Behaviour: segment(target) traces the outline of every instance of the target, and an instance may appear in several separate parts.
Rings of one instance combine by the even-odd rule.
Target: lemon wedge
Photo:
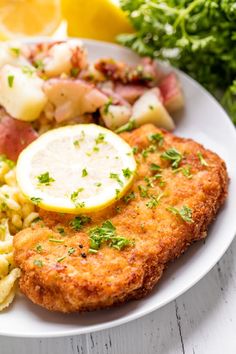
[[[77,214],[99,210],[104,208],[113,203],[124,195],[132,183],[136,167],[136,164],[131,147],[122,139],[117,135],[110,131],[104,128],[94,124],[78,124],[80,125],[68,126],[52,130],[42,135],[25,149],[20,155],[17,164],[16,170],[17,182],[24,195],[41,208],[52,211]]]
[[[84,38],[90,38],[94,39],[114,42],[117,35],[121,33],[134,31],[124,12],[111,0],[62,0],[61,3],[63,17],[67,20],[68,26],[68,35]]]
[[[25,36],[40,36],[49,35],[53,33],[59,25],[61,20],[60,0],[46,0],[48,1],[36,0],[0,0],[0,39],[8,39]]]

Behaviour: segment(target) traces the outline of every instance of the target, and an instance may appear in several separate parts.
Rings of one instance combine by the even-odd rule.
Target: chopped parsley
[[[120,179],[118,174],[114,173],[110,173],[110,176],[108,176],[112,179],[116,180],[119,184],[121,186],[123,186],[123,183],[121,179]]]
[[[171,162],[171,165],[173,169],[177,169],[179,166],[179,165],[183,158],[183,156],[178,150],[174,148],[171,148],[165,151],[165,152],[161,154],[161,158],[163,159]]]
[[[134,191],[131,191],[129,194],[125,195],[123,199],[126,204],[128,204],[131,200],[135,199],[135,195]]]
[[[77,77],[79,72],[79,69],[77,67],[73,67],[70,72],[72,77]]]
[[[80,231],[84,225],[85,225],[91,222],[91,218],[87,216],[79,215],[81,216],[77,216],[72,220],[70,222],[70,226],[76,231]]]
[[[64,240],[57,239],[51,238],[47,239],[50,241],[48,242],[60,243],[64,243]]]
[[[141,197],[144,198],[148,197],[148,188],[146,186],[140,185],[138,186],[139,192]]]
[[[87,169],[84,168],[82,171],[82,177],[86,177],[88,174]]]
[[[15,167],[15,162],[7,158],[6,155],[2,154],[0,156],[0,162],[4,162],[7,163],[7,164],[9,167],[11,169]]]
[[[32,76],[35,71],[35,69],[29,66],[23,66],[22,68],[22,72],[27,75]]]
[[[201,165],[206,167],[209,166],[205,159],[204,160],[203,156],[201,152],[198,152],[197,155],[201,164]]]
[[[7,79],[8,79],[8,85],[11,89],[13,87],[14,81],[14,76],[13,75],[9,75]]]
[[[59,263],[63,261],[66,257],[67,256],[63,256],[63,257],[57,259],[58,264]]]
[[[128,131],[132,131],[135,127],[136,123],[134,122],[136,121],[131,119],[129,122],[123,125],[116,130],[115,133],[119,134],[120,133]]]
[[[102,183],[100,182],[98,182],[96,183],[95,184],[96,187],[101,187],[102,185]]]
[[[154,163],[151,163],[150,168],[151,171],[160,171],[161,169],[162,168],[158,165]]]
[[[112,99],[111,96],[105,104],[104,103],[104,107],[103,111],[105,115],[109,113],[109,109],[111,104],[112,104]]]
[[[191,208],[188,207],[184,205],[181,209],[178,210],[177,208],[173,207],[169,207],[166,209],[176,215],[180,216],[185,222],[191,223],[193,222],[192,217],[192,212]]]
[[[121,250],[124,248],[133,244],[132,242],[124,237],[118,236],[116,231],[116,227],[113,225],[111,221],[107,220],[99,227],[98,226],[94,228],[93,228],[89,231],[90,247],[89,251],[93,253],[98,250],[99,250],[102,245],[104,244],[108,245],[108,246],[116,249]]]
[[[42,266],[43,268],[43,264],[42,260],[36,260],[38,259],[34,260],[33,264],[41,268]]]
[[[74,146],[79,147],[80,145],[80,144],[79,140],[76,140],[73,142]]]
[[[46,173],[43,173],[35,178],[39,179],[38,180],[39,184],[42,184],[48,186],[53,182],[55,181],[55,179],[51,177],[50,178],[49,172],[44,172]]]
[[[76,249],[72,247],[68,250],[68,255],[73,255],[71,254],[75,253]]]
[[[29,200],[31,200],[33,204],[38,205],[42,202],[42,198],[37,197],[33,197]]]
[[[154,133],[156,134],[151,134],[148,136],[148,140],[152,142],[153,143],[158,144],[156,145],[162,146],[163,144],[164,138],[162,134],[160,133]]]
[[[133,173],[129,168],[125,168],[127,169],[122,169],[123,174],[126,179],[127,177],[127,179],[131,177]]]
[[[66,235],[65,230],[63,227],[57,227],[57,231],[63,236],[65,236]]]
[[[154,208],[159,204],[160,200],[163,196],[163,193],[161,193],[157,196],[152,195],[150,199],[146,204],[147,207],[152,209],[153,208]]]
[[[94,152],[99,152],[101,150],[96,146],[94,146],[93,149]]]
[[[11,47],[10,50],[12,53],[13,54],[17,57],[19,57],[20,53],[20,48],[15,47]]]
[[[43,249],[41,245],[42,244],[37,244],[35,248],[38,253],[41,253]]]
[[[35,60],[34,64],[33,64],[35,68],[39,70],[43,70],[44,68],[44,64],[42,60],[40,59],[36,60]]]
[[[118,199],[120,192],[120,190],[119,189],[115,189],[116,200],[117,199]]]
[[[141,153],[144,159],[146,159],[148,157],[149,153],[154,153],[156,151],[156,147],[155,145],[151,145],[145,149],[143,149]]]
[[[194,176],[191,173],[191,167],[192,166],[188,165],[185,167],[181,167],[173,171],[173,173],[177,173],[180,172],[186,177],[189,179],[190,179]]]
[[[135,145],[132,149],[133,154],[137,154],[138,150],[138,147],[136,146]]]
[[[73,203],[77,205],[79,193],[80,193],[85,189],[81,187],[82,188],[79,188],[71,194],[70,198]]]
[[[100,133],[99,133],[97,138],[95,140],[96,144],[99,144],[104,143],[105,135],[106,134]]]

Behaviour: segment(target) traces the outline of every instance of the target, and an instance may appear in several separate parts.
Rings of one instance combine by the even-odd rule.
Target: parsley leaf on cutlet
[[[85,225],[91,222],[91,218],[87,216],[79,215],[81,216],[77,216],[72,220],[70,222],[70,226],[76,231],[80,231],[84,225]]]
[[[183,156],[178,150],[174,148],[171,148],[165,151],[165,152],[161,154],[161,158],[163,159],[171,162],[171,165],[173,169],[177,169],[179,166],[179,165],[183,158]]]
[[[148,140],[155,144],[159,145],[160,146],[164,145],[163,144],[164,138],[162,134],[160,133],[154,133],[156,134],[151,134],[148,136]]]
[[[177,208],[173,207],[168,207],[167,210],[174,214],[179,216],[186,222],[191,223],[193,222],[192,217],[192,209],[187,206],[184,205],[181,209],[178,210]]]
[[[89,231],[90,241],[90,247],[89,251],[92,253],[96,253],[96,252],[103,244],[107,244],[109,247],[114,248],[121,250],[127,246],[134,244],[131,241],[124,237],[120,236],[117,235],[116,228],[112,223],[111,221],[107,220],[100,227],[98,226],[94,228],[93,228]]]

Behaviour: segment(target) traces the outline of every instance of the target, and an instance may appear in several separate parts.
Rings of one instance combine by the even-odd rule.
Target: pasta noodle
[[[27,227],[38,217],[38,213],[36,212],[34,204],[24,197],[17,185],[15,173],[15,167],[13,162],[9,160],[4,156],[0,154],[0,311],[8,307],[13,300],[17,289],[17,280],[20,276],[20,269],[15,267],[13,257],[13,236],[11,236],[22,229],[22,228]]]

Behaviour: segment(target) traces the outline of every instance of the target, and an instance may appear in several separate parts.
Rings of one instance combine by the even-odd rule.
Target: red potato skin
[[[71,228],[70,222],[74,215],[57,213],[39,210],[42,220],[28,228],[23,230],[14,236],[14,258],[17,266],[21,268],[22,274],[19,283],[21,291],[33,302],[52,311],[68,312],[87,311],[110,307],[130,300],[144,297],[151,291],[161,277],[164,270],[171,261],[180,256],[193,242],[206,237],[208,227],[215,217],[219,208],[224,202],[227,195],[228,179],[225,163],[215,154],[190,139],[179,138],[152,125],[145,125],[140,128],[122,135],[123,139],[132,146],[138,148],[136,156],[138,164],[134,183],[132,187],[135,197],[127,203],[122,199],[115,204],[104,209],[90,214],[91,222],[78,231]],[[106,220],[110,220],[117,229],[117,234],[134,241],[133,245],[120,251],[116,249],[103,245],[97,254],[90,254],[89,249],[89,230],[93,227],[99,226]],[[157,207],[151,208],[147,207],[148,198],[139,194],[139,185],[146,185],[145,178],[152,178],[153,172],[149,169],[152,163],[159,165],[162,171],[162,180],[164,184],[160,185],[158,179],[149,189],[149,195],[157,195],[164,193]],[[192,178],[186,178],[181,172],[173,173],[170,162],[162,159],[160,155],[172,146],[185,155],[179,167],[191,165]],[[143,156],[142,151],[150,146],[149,135],[161,132],[164,136],[163,144],[153,153]],[[192,209],[192,222],[188,223],[166,209],[171,206],[181,208],[184,204]],[[200,151],[208,163],[207,167],[202,165],[198,157]],[[51,243],[48,238],[61,239],[61,243]],[[58,231],[58,227],[63,227],[65,232],[63,237]],[[37,244],[42,246],[42,251],[37,252]],[[42,267],[38,267],[36,260],[42,262]],[[67,254],[70,249],[75,250],[72,255]],[[57,262],[61,257],[65,257],[62,262]]]
[[[170,73],[164,77],[158,85],[161,92],[161,94],[163,98],[163,103],[167,110],[171,113],[179,110],[183,108],[184,104],[184,99],[180,84],[178,79],[175,73]]]
[[[0,124],[0,154],[4,154],[10,159],[17,162],[17,159],[22,150],[26,147],[33,141],[38,138],[38,134],[32,127],[30,123],[20,121],[16,119],[12,118],[6,114],[2,118]]]

